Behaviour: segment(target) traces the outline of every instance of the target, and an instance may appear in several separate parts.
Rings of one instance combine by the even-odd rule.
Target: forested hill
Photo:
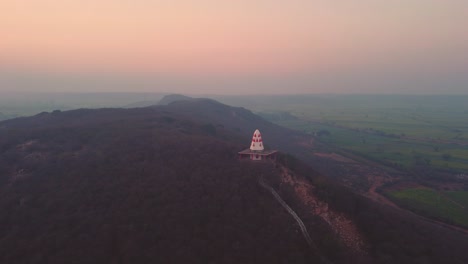
[[[305,164],[289,156],[280,156],[278,164],[237,161],[237,152],[249,146],[252,129],[259,128],[263,132],[266,146],[292,146],[303,140],[305,136],[267,122],[242,108],[233,108],[211,100],[200,99],[170,103],[169,105],[130,109],[111,109],[60,111],[0,122],[0,263],[321,263],[466,263],[466,238],[401,214],[376,204],[321,176]],[[361,255],[349,249],[323,218],[315,214],[294,195],[294,186],[282,181],[286,169],[314,184],[314,195],[335,210],[350,223],[355,223],[367,244]],[[258,177],[263,175],[302,219],[312,237],[314,248],[308,245],[295,221],[270,193],[258,184]]]
[[[0,263],[306,263],[316,258],[316,252],[311,252],[303,238],[296,230],[295,222],[268,193],[262,192],[257,183],[257,175],[277,173],[272,164],[262,165],[238,162],[235,154],[245,146],[220,139],[230,137],[229,133],[218,127],[213,130],[205,125],[181,118],[163,109],[142,108],[126,110],[117,109],[81,110],[40,114],[34,117],[18,119],[0,123],[0,211]]]

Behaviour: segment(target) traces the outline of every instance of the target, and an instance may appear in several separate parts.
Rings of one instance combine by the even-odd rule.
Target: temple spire
[[[254,133],[252,138],[251,147],[250,145],[250,150],[255,151],[263,151],[264,149],[264,147],[261,134],[259,130],[257,128]]]

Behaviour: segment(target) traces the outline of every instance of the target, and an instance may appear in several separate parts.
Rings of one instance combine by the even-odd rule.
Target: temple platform
[[[245,150],[238,152],[239,158],[240,159],[249,158],[247,159],[256,160],[276,160],[276,154],[279,152],[276,150],[262,150],[260,151],[256,150],[246,149]]]

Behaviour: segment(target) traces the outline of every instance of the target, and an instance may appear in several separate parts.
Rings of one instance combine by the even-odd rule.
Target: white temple
[[[251,144],[249,149],[246,149],[238,153],[239,155],[239,159],[249,158],[251,160],[276,160],[276,155],[277,151],[275,150],[265,150],[262,136],[259,130],[257,129],[256,129],[252,137],[252,139]]]
[[[263,143],[262,141],[262,137],[260,132],[257,128],[254,133],[252,138],[251,147],[250,145],[250,150],[255,151],[263,151],[264,149]]]

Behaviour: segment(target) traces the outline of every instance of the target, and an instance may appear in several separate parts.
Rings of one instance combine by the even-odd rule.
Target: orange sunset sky
[[[468,0],[351,0],[347,1],[329,0],[239,0],[233,1],[209,0],[0,0],[0,91],[140,91],[202,93],[280,93],[355,92],[464,93],[468,87]]]

